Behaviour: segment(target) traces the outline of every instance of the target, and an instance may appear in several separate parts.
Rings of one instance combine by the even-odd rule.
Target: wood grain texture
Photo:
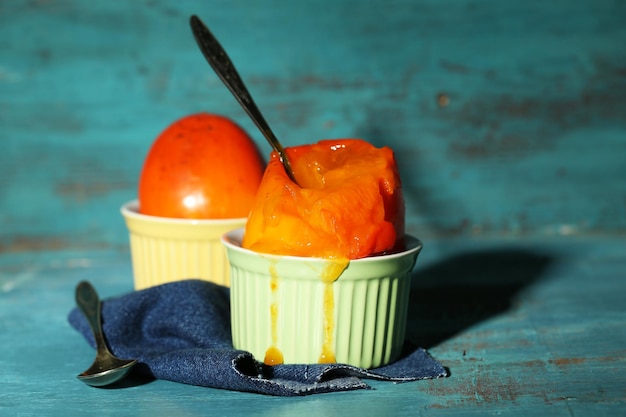
[[[408,416],[468,415],[623,415],[626,402],[625,377],[626,201],[626,2],[615,0],[550,1],[430,0],[202,1],[145,0],[128,2],[62,0],[44,1],[0,1],[0,392],[0,415],[151,415],[317,415]],[[128,237],[118,207],[136,196],[137,179],[146,152],[157,134],[178,117],[201,110],[229,115],[250,132],[266,155],[269,147],[203,59],[187,26],[190,14],[198,14],[223,43],[277,136],[288,146],[334,137],[359,137],[396,151],[407,195],[407,229],[425,242],[414,274],[408,330],[410,341],[426,347],[452,371],[448,379],[402,384],[373,383],[375,390],[287,399],[207,389],[149,380],[120,390],[96,390],[83,385],[73,377],[89,365],[93,352],[66,323],[76,282],[89,278],[105,298],[132,290]]]
[[[76,380],[74,376],[88,366],[95,352],[67,325],[66,316],[73,303],[73,287],[83,278],[92,281],[104,298],[132,291],[131,267],[124,257],[112,251],[43,253],[18,259],[3,258],[0,268],[0,328],[2,332],[0,395],[0,412],[4,415],[84,415],[88,410],[97,415],[206,415],[209,410],[220,415],[343,415],[351,412],[366,416],[397,416],[548,415],[563,416],[580,415],[621,416],[626,402],[624,309],[623,304],[626,243],[621,239],[558,238],[517,241],[489,239],[471,243],[460,239],[432,241],[431,248],[442,247],[436,254],[427,247],[414,274],[408,330],[410,340],[427,348],[450,369],[450,378],[401,384],[372,382],[373,390],[320,395],[298,398],[277,398],[196,387],[162,381],[129,380],[125,389],[93,389]]]
[[[138,173],[149,145],[163,128],[185,114],[203,110],[227,114],[249,130],[266,155],[270,149],[203,59],[192,38],[187,21],[191,12],[200,15],[224,44],[279,138],[291,145],[332,137],[358,137],[396,149],[405,184],[410,232],[422,236],[435,235],[601,233],[623,234],[626,227],[626,100],[625,5],[618,1],[538,2],[405,1],[337,2],[306,2],[302,4],[273,0],[260,6],[235,1],[194,4],[163,1],[135,2],[132,7],[103,2],[3,2],[0,8],[2,28],[0,86],[1,159],[0,192],[3,226],[14,240],[3,238],[4,250],[20,250],[29,239],[48,242],[45,246],[123,245],[126,236],[116,208],[135,196]]]

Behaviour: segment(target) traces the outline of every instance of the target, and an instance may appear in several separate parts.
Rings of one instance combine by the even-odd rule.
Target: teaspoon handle
[[[220,79],[226,86],[262,133],[276,152],[285,168],[288,175],[293,182],[297,183],[294,177],[284,149],[271,130],[269,126],[259,110],[233,64],[223,48],[218,41],[201,20],[193,14],[190,19],[190,24],[193,34],[200,49],[206,59]]]
[[[101,322],[101,302],[97,293],[93,286],[88,281],[82,281],[77,286],[75,296],[77,305],[84,315],[87,320],[94,335],[97,349],[99,351],[107,348],[104,339]]]

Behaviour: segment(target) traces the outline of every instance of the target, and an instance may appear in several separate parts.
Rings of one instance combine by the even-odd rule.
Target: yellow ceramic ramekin
[[[244,226],[247,218],[223,219],[209,219],[205,220],[168,218],[144,215],[138,212],[138,201],[134,200],[123,205],[121,211],[129,231],[132,263],[135,289],[141,289],[169,282],[193,278],[202,279],[226,286],[230,285],[230,272],[224,248],[220,240],[224,233]]]
[[[328,283],[323,280],[334,263],[326,259],[271,255],[254,252],[241,247],[243,228],[225,234],[222,240],[226,248],[231,270],[231,323],[234,348],[251,352],[257,359],[269,364],[282,362],[308,364],[334,361],[364,368],[375,368],[392,362],[399,356],[404,342],[411,276],[411,272],[422,246],[419,240],[410,236],[405,237],[406,251],[389,255],[370,257],[351,261],[336,281]]]

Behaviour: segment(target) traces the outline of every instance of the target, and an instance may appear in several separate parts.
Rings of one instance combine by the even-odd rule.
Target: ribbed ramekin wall
[[[213,241],[199,241],[173,240],[143,236],[130,233],[130,242],[135,288],[140,289],[173,281],[197,278],[228,286],[230,282],[230,276],[228,262],[223,246],[219,240]]]
[[[320,357],[324,340],[324,283],[316,280],[291,280],[285,277],[278,277],[276,290],[272,292],[269,275],[259,275],[233,265],[231,273],[231,310],[234,347],[249,351],[261,362],[267,349],[273,345],[270,306],[276,302],[278,309],[275,346],[283,353],[285,363],[317,363]],[[385,277],[378,279],[337,281],[333,284],[334,302],[334,328],[332,349],[338,362],[369,368],[380,366],[390,362],[397,358],[404,342],[410,275],[406,273],[398,277]]]

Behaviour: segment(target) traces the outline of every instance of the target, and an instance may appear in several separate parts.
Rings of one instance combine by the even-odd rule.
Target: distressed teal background
[[[333,137],[358,137],[396,149],[407,193],[409,231],[418,235],[623,234],[626,229],[626,29],[626,4],[619,1],[502,2],[498,1],[385,1],[293,2],[275,0],[263,2],[226,1],[196,2],[138,1],[123,6],[114,2],[45,1],[39,2],[12,1],[0,3],[0,139],[3,151],[0,155],[1,244],[6,252],[33,246],[71,247],[125,245],[126,233],[117,210],[121,203],[134,197],[138,174],[150,143],[169,123],[188,113],[206,111],[227,114],[248,129],[266,155],[269,147],[200,55],[188,27],[188,15],[198,13],[226,47],[270,123],[283,143],[292,145]]]
[[[623,301],[626,290],[626,1],[616,0],[393,0],[139,1],[0,0],[0,415],[84,415],[87,409],[98,415],[203,415],[412,416],[457,415],[622,416],[626,405],[626,312]],[[452,371],[448,379],[396,385],[373,383],[375,390],[291,399],[277,399],[156,381],[116,390],[93,390],[74,379],[88,365],[94,353],[66,323],[66,314],[74,304],[73,290],[78,280],[89,279],[105,298],[133,290],[127,233],[118,208],[134,196],[143,159],[153,140],[169,123],[191,112],[208,111],[228,115],[247,129],[267,156],[269,147],[201,56],[187,24],[190,14],[198,14],[225,46],[267,119],[284,144],[293,145],[334,137],[359,137],[396,150],[406,191],[408,231],[424,240],[424,248],[414,272],[408,330],[408,339],[426,348]]]

